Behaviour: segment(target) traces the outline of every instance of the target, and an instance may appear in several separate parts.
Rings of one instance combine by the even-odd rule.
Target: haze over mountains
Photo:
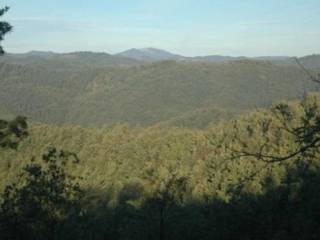
[[[81,66],[90,67],[99,67],[119,65],[128,66],[150,63],[165,61],[201,62],[226,62],[242,60],[252,60],[269,61],[278,64],[296,64],[292,56],[269,56],[251,57],[241,56],[237,57],[217,55],[198,56],[190,57],[175,54],[168,51],[155,48],[140,48],[142,49],[133,48],[122,52],[114,54],[110,54],[103,52],[93,52],[87,51],[64,53],[57,53],[49,51],[31,51],[26,53],[8,54],[0,58],[0,62],[19,64],[33,64],[48,65],[67,69]],[[305,60],[308,67],[316,68],[320,68],[320,55],[316,54],[300,58],[300,62]]]
[[[159,49],[153,48],[145,48],[139,49],[133,48],[120,53],[116,54],[116,56],[119,56],[131,58],[143,61],[148,61],[152,62],[156,61],[173,60],[181,60],[185,58],[185,57],[179,55],[173,54],[167,51]]]
[[[4,116],[25,115],[33,121],[60,124],[78,124],[91,126],[124,123],[135,125],[149,126],[157,123],[168,125],[205,127],[211,122],[228,119],[235,114],[245,112],[257,107],[266,107],[277,101],[301,98],[305,92],[317,90],[317,86],[311,81],[305,73],[292,59],[284,57],[263,57],[258,59],[223,57],[215,56],[188,58],[172,54],[168,52],[156,49],[136,49],[113,55],[105,53],[81,52],[59,54],[51,52],[39,52],[35,51],[24,54],[8,54],[0,58],[0,98],[1,106],[0,113]],[[300,61],[316,75],[320,67],[320,55],[301,57]]]

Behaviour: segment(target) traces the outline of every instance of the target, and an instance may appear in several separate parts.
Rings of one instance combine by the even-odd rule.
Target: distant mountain
[[[71,71],[67,68],[56,68],[56,63],[46,67],[36,64],[0,64],[0,105],[4,106],[3,113],[8,109],[15,115],[25,115],[31,120],[39,122],[63,124],[75,124],[97,126],[106,124],[127,123],[134,125],[149,126],[166,120],[168,125],[205,127],[209,122],[225,118],[230,118],[229,113],[240,113],[258,107],[270,106],[273,102],[281,100],[296,99],[302,97],[305,90],[315,91],[317,87],[297,65],[277,65],[264,61],[243,60],[219,63],[211,62],[187,62],[167,61],[127,67],[118,66],[98,68],[81,68],[83,61],[94,62],[100,62],[98,55],[103,59],[105,54],[74,53],[60,56],[64,59],[69,59],[73,63],[78,62],[77,71]],[[69,64],[65,60],[60,63]]]
[[[254,57],[253,59],[259,60],[274,61],[286,61],[292,59],[292,57],[286,56],[261,56],[259,57]]]
[[[184,59],[185,57],[179,55],[173,54],[167,51],[159,49],[153,48],[147,48],[137,49],[133,48],[117,54],[115,55],[125,57],[136,59],[142,61],[151,62],[160,61],[171,60],[175,60]]]
[[[249,59],[245,57],[232,57],[228,56],[214,55],[209,55],[207,56],[203,56],[191,57],[185,58],[185,61],[208,62],[225,62],[236,61],[245,59]]]
[[[55,55],[59,55],[58,54],[51,51],[38,51],[34,50],[32,51],[31,51],[25,54],[24,55],[29,56],[27,55],[32,56],[36,56],[47,57],[51,57]],[[22,55],[24,54],[20,54]]]
[[[111,55],[106,53],[88,52],[57,53],[36,51],[31,51],[31,52],[19,54],[7,54],[0,57],[0,63],[4,63],[24,65],[35,65],[57,70],[78,70],[84,68],[96,68],[112,66],[130,66],[142,64],[142,62],[135,59],[118,56]]]
[[[298,58],[299,62],[306,68],[313,71],[320,71],[320,55],[318,54],[312,54],[314,55],[310,55]],[[295,57],[260,57],[255,59],[265,61],[271,62],[274,64],[285,66],[286,64],[287,66],[292,65],[296,66],[297,64]],[[316,72],[313,74],[317,74]]]
[[[307,75],[296,63],[293,58],[281,57],[262,57],[254,59],[245,57],[232,57],[216,55],[190,58],[177,55],[157,49],[148,49],[128,52],[148,53],[150,57],[137,59],[126,56],[103,53],[86,52],[58,53],[34,51],[22,54],[7,54],[0,57],[0,119],[18,115],[25,115],[33,121],[60,124],[75,124],[97,126],[106,124],[125,123],[136,125],[148,126],[162,122],[161,126],[205,127],[213,121],[217,122],[224,118],[228,119],[236,114],[258,107],[268,106],[275,101],[293,99],[303,96],[306,91],[319,91],[319,86],[311,82]],[[320,55],[311,55],[299,59],[303,65],[310,69],[315,74],[320,71]]]
[[[114,55],[133,59],[141,61],[148,63],[153,62],[165,61],[170,60],[188,62],[227,62],[243,60],[247,59],[252,60],[268,61],[279,64],[294,64],[295,62],[292,57],[286,56],[272,56],[250,57],[240,56],[238,57],[217,55],[197,56],[193,57],[189,57],[176,54],[161,49],[153,48],[145,48],[139,49],[133,48]]]
[[[320,54],[315,54],[307,56],[306,56],[299,59],[302,64],[307,68],[316,70],[320,70]]]
[[[297,64],[294,57],[286,56],[272,56],[250,57],[243,57],[245,56],[237,57],[224,56],[216,55],[211,55],[213,56],[192,57],[183,59],[186,61],[201,62],[229,62],[243,60],[247,60],[260,61],[273,63],[273,64],[285,66],[286,65],[295,65]],[[314,54],[315,55],[311,55],[298,58],[301,63],[308,69],[315,70],[320,70],[320,55]]]
[[[164,61],[191,62],[229,62],[245,60],[249,60],[269,62],[279,65],[297,65],[293,57],[285,56],[272,56],[250,57],[241,56],[237,57],[229,56],[213,55],[189,57],[176,54],[163,50],[155,48],[147,48],[137,49],[133,48],[117,54],[110,54],[102,52],[92,52],[88,51],[65,53],[57,53],[49,51],[31,51],[27,53],[15,54],[7,54],[0,57],[0,63],[5,63],[25,65],[30,65],[30,64],[52,68],[56,70],[78,70],[86,67],[93,68],[97,68],[113,66],[132,66],[152,63]],[[320,55],[312,55],[299,58],[302,63],[309,69],[320,69]]]
[[[189,62],[224,62],[245,59],[245,57],[234,57],[215,55],[204,56],[188,57],[176,54],[174,54],[164,50],[153,48],[147,48],[137,49],[133,48],[117,54],[116,55],[130,58],[148,62],[155,62],[171,60]]]

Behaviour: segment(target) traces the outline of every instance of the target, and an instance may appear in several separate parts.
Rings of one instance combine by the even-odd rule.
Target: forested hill
[[[319,239],[319,196],[320,172],[319,147],[312,148],[298,156],[286,161],[279,161],[272,164],[250,156],[239,156],[236,151],[256,152],[263,145],[267,156],[286,156],[296,149],[300,143],[289,130],[313,125],[319,118],[320,109],[318,96],[310,96],[302,102],[277,104],[267,111],[256,111],[244,116],[212,126],[203,131],[192,129],[151,127],[147,128],[133,128],[123,125],[107,128],[59,127],[45,125],[35,125],[30,128],[30,136],[21,141],[17,150],[0,149],[0,189],[15,181],[20,174],[24,166],[32,160],[38,163],[49,145],[77,153],[80,160],[78,166],[67,165],[65,169],[74,176],[82,177],[78,180],[83,193],[79,203],[81,211],[77,216],[72,209],[66,212],[66,217],[56,224],[58,239],[138,239],[159,239],[159,232],[163,232],[172,239],[182,240],[187,239],[295,239]],[[47,229],[50,223],[22,215],[23,219],[31,219],[26,222],[36,236]],[[45,186],[35,187],[31,185],[31,190],[37,197]],[[31,213],[41,217],[36,204]],[[19,203],[28,210],[30,205],[22,199]],[[5,223],[10,223],[11,218],[5,218]],[[41,203],[45,210],[47,202]],[[313,137],[320,139],[318,134]]]
[[[311,55],[303,57],[299,59],[302,64],[307,68],[310,69],[315,69],[320,70],[320,55],[318,54],[313,54],[315,55]]]
[[[306,91],[314,91],[316,87],[299,67],[295,66],[275,65],[268,62],[260,61],[243,60],[226,63],[191,63],[170,61],[136,66],[106,67],[83,67],[73,70],[33,64],[15,64],[1,63],[0,68],[0,102],[4,110],[11,110],[7,114],[27,116],[31,121],[60,124],[77,124],[93,126],[118,123],[125,123],[146,126],[172,119],[188,118],[192,115],[204,113],[208,117],[208,112],[200,109],[223,109],[227,116],[255,108],[268,106],[275,101],[301,98]],[[221,116],[220,110],[216,113]],[[210,115],[215,119],[215,114]],[[174,123],[178,121],[170,121]]]

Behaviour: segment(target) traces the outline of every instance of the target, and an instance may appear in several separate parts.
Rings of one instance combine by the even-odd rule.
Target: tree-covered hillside
[[[200,108],[196,110],[189,112],[183,113],[166,121],[158,122],[160,123],[155,124],[156,126],[167,127],[193,128],[200,129],[204,129],[212,124],[216,124],[223,121],[232,119],[241,112],[233,111],[227,111],[220,108],[212,107],[210,108]],[[245,114],[243,112],[240,113]]]
[[[60,124],[77,124],[94,126],[121,123],[146,126],[195,112],[195,114],[205,108],[220,108],[227,112],[240,112],[259,107],[269,106],[275,101],[301,98],[305,92],[316,89],[316,85],[311,82],[308,77],[298,66],[280,66],[265,62],[244,60],[230,63],[180,63],[171,61],[132,67],[84,68],[72,71],[33,65],[0,64],[0,101],[4,108],[10,110],[13,115],[23,115],[28,117],[31,121]]]
[[[48,147],[52,145],[76,153],[81,161],[77,166],[67,166],[66,170],[70,174],[81,177],[80,184],[85,193],[81,200],[81,214],[75,216],[73,211],[56,229],[55,239],[211,239],[316,239],[319,235],[319,191],[320,175],[319,148],[316,147],[286,161],[279,161],[271,164],[252,157],[239,155],[237,151],[249,151],[254,152],[262,146],[269,155],[284,156],[293,151],[299,144],[287,129],[297,128],[314,122],[306,119],[319,119],[319,97],[311,95],[302,102],[285,103],[274,105],[269,111],[259,111],[211,126],[205,130],[198,130],[183,128],[164,128],[157,126],[146,128],[131,128],[122,124],[111,128],[54,127],[46,125],[33,125],[29,130],[30,137],[23,140],[16,151],[8,149],[0,149],[0,176],[1,188],[15,181],[22,168],[34,157],[33,163],[39,160]],[[37,239],[42,239],[38,231],[33,231]],[[288,119],[283,126],[282,117]]]
[[[309,69],[313,69],[320,70],[320,56],[319,54],[315,54],[313,55],[307,56],[300,58],[301,63],[307,68]]]

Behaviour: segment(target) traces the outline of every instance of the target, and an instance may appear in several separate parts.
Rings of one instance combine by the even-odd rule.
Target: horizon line
[[[165,51],[171,54],[183,57],[192,58],[197,57],[218,56],[228,57],[239,58],[243,57],[248,58],[270,57],[285,57],[289,58],[296,57],[303,57],[307,56],[320,55],[320,53],[314,53],[302,55],[271,55],[264,55],[266,54],[260,55],[251,56],[245,55],[230,55],[216,54],[194,55],[187,55],[175,53],[172,52],[164,49],[153,47],[145,47],[141,48],[129,48],[119,52],[112,53],[105,51],[83,50],[64,51],[42,50],[32,49],[34,50],[20,51],[6,51],[6,54],[28,54],[33,52],[46,53],[60,54],[83,53],[99,53],[106,54],[114,56],[120,54],[129,50],[134,50],[153,49],[163,51]]]

